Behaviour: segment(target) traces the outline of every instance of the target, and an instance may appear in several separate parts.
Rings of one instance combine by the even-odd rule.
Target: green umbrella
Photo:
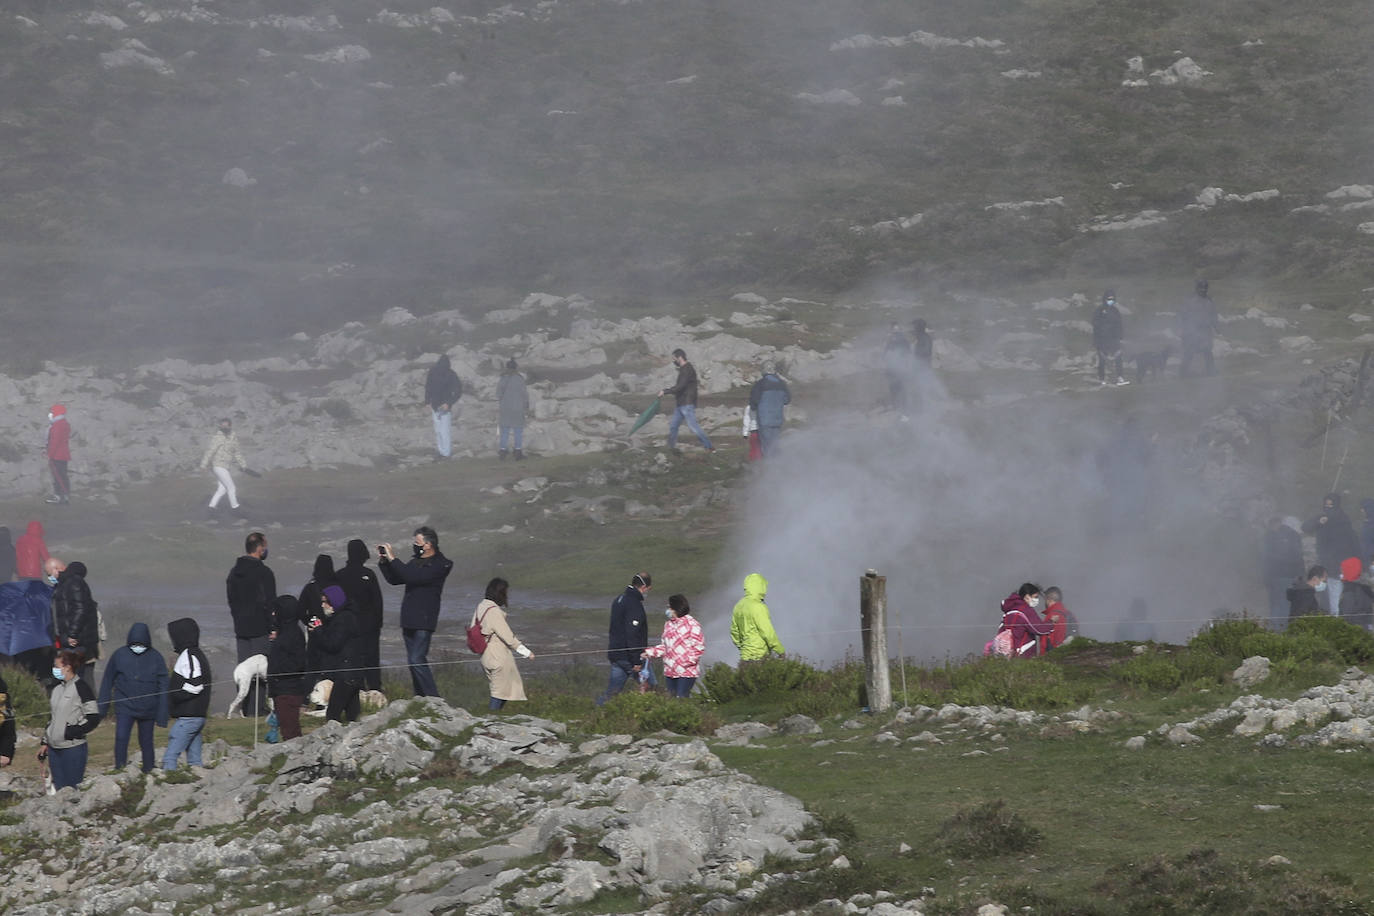
[[[629,432],[632,435],[651,420],[658,413],[661,402],[661,398],[656,398],[652,404],[639,416]]]

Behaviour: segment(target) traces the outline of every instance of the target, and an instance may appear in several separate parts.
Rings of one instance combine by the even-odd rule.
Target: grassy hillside
[[[1359,210],[1340,212],[1325,193],[1370,179],[1371,135],[1362,97],[1374,18],[1364,7],[1325,0],[1299,9],[1275,2],[1150,3],[986,0],[966,3],[792,0],[739,4],[565,0],[554,5],[450,3],[436,20],[430,0],[146,5],[93,4],[102,15],[21,0],[0,23],[4,147],[0,202],[9,356],[53,323],[78,348],[97,326],[115,343],[155,347],[187,338],[189,320],[223,340],[290,332],[387,306],[481,308],[512,291],[572,287],[649,303],[752,286],[835,292],[887,275],[928,289],[1086,276],[1256,276],[1301,299],[1345,303],[1371,283]],[[1210,74],[1195,84],[1167,86],[1148,75],[1187,54]],[[1209,185],[1240,195],[1277,188],[1278,198],[1185,211]],[[1097,220],[1159,210],[1165,220],[1133,231],[1086,231]],[[955,41],[843,47],[854,35],[899,39],[919,32]],[[161,62],[105,69],[100,54],[132,51]],[[355,64],[309,59],[352,44],[371,54]],[[855,231],[919,213],[920,223],[897,231]],[[235,166],[257,183],[241,189],[220,181]],[[806,102],[840,89],[859,104]],[[1063,199],[1040,207],[988,209],[996,204]],[[1127,59],[1139,55],[1144,72],[1128,74]],[[1323,202],[1335,212],[1291,211]]]

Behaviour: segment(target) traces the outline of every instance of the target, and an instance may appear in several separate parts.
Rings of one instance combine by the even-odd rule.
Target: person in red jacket
[[[1033,583],[1024,583],[1018,590],[1002,602],[1001,608],[1003,616],[999,631],[1010,631],[1013,657],[1031,657],[1039,654],[1040,637],[1049,635],[1054,626],[1042,619],[1036,610],[1041,602],[1041,589]]]
[[[21,579],[40,579],[44,577],[44,566],[50,556],[44,540],[44,528],[38,520],[30,520],[26,530],[15,542],[16,565],[16,576]]]
[[[66,407],[60,404],[54,404],[50,409],[48,416],[50,424],[47,439],[47,456],[54,483],[54,493],[44,501],[51,504],[68,504],[70,496],[70,486],[68,474],[68,464],[70,460],[70,427],[66,415]]]
[[[1042,652],[1046,652],[1063,644],[1078,635],[1079,630],[1076,618],[1064,605],[1062,599],[1062,590],[1053,586],[1045,590],[1044,596],[1048,604],[1044,617],[1045,621],[1051,624],[1054,629],[1043,639]]]

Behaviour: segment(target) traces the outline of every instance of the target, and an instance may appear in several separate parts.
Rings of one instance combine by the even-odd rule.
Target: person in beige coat
[[[512,632],[506,619],[506,609],[508,602],[508,581],[498,577],[491,580],[486,587],[484,600],[475,609],[470,625],[477,623],[488,642],[480,660],[490,684],[489,710],[499,711],[507,701],[523,701],[527,699],[523,689],[523,683],[515,662],[515,653],[530,660],[535,656]]]

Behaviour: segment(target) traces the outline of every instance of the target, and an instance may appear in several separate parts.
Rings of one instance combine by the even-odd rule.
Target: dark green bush
[[[992,658],[979,660],[947,668],[950,685],[947,701],[963,705],[1000,705],[1023,709],[1063,708],[1080,704],[1089,698],[1093,689],[1087,684],[1067,682],[1063,668],[1042,660]]]
[[[943,823],[936,837],[936,845],[948,855],[963,858],[983,858],[1030,851],[1042,840],[1042,834],[1009,809],[1003,800],[999,799],[968,809],[962,809]]]
[[[643,735],[664,730],[686,735],[702,735],[711,733],[719,724],[715,717],[705,713],[698,701],[669,698],[666,694],[626,691],[612,698],[604,705],[595,710],[588,723],[593,732],[603,734],[628,734]]]
[[[789,658],[769,658],[746,664],[737,669],[725,663],[718,663],[707,669],[702,678],[702,683],[713,699],[720,703],[728,703],[741,698],[762,695],[782,695],[814,686],[822,676],[820,672],[800,660]]]
[[[1265,631],[1244,638],[1241,643],[1243,658],[1258,655],[1266,656],[1273,662],[1289,659],[1298,662],[1322,662],[1338,660],[1339,652],[1324,639],[1314,634],[1305,632],[1283,633]]]
[[[1320,639],[1332,648],[1341,661],[1347,664],[1364,664],[1374,659],[1374,634],[1337,617],[1323,615],[1302,617],[1290,621],[1286,634],[1291,638],[1310,636]]]
[[[1121,681],[1133,687],[1140,689],[1165,692],[1177,689],[1183,681],[1183,676],[1178,666],[1167,658],[1153,653],[1146,653],[1132,658],[1112,668],[1112,674]]]
[[[1244,658],[1244,644],[1247,639],[1267,632],[1257,620],[1248,618],[1230,618],[1214,621],[1211,626],[1198,633],[1188,642],[1187,646],[1191,652],[1205,654],[1238,661]]]

